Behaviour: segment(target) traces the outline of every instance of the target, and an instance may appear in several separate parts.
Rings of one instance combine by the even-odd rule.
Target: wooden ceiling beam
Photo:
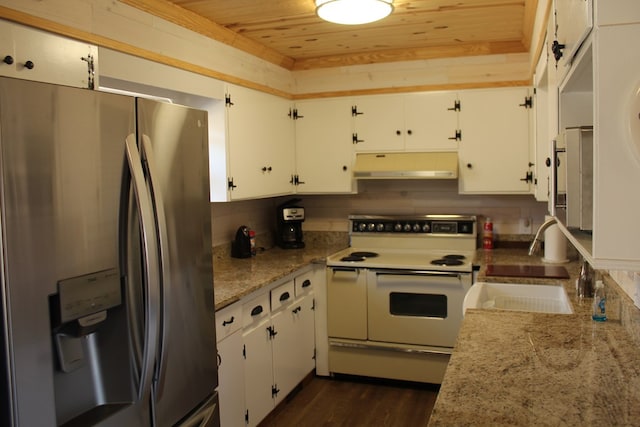
[[[286,69],[291,69],[295,61],[291,58],[228,29],[194,13],[167,1],[161,0],[119,0],[123,3],[143,11],[210,38],[248,53],[264,60],[282,67]]]
[[[489,42],[460,44],[447,46],[438,46],[412,49],[388,50],[360,53],[301,59],[296,60],[292,69],[295,71],[335,67],[381,63],[423,60],[441,58],[486,55],[528,52],[520,40],[508,42]]]

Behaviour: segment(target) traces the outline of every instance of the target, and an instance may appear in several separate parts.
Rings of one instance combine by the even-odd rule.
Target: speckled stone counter
[[[214,251],[214,298],[216,311],[235,302],[257,290],[293,273],[313,263],[324,262],[327,256],[348,246],[348,240],[345,232],[343,237],[324,239],[309,239],[304,249],[283,249],[276,247],[267,250],[259,251],[255,257],[243,259],[232,258],[227,250]]]
[[[581,301],[576,297],[575,282],[579,269],[577,261],[565,265],[571,276],[569,280],[562,280],[575,312],[571,315],[515,312],[496,310],[468,310],[466,315],[430,420],[429,426],[530,426],[574,426],[605,425],[609,426],[640,425],[640,352],[636,333],[640,317],[632,302],[607,274],[603,275],[607,292],[607,322],[599,323],[591,320],[591,299]],[[541,259],[527,256],[524,250],[501,249],[492,251],[478,251],[476,262],[481,265],[478,280],[498,282],[541,282],[558,283],[557,279],[522,279],[486,276],[486,263],[539,263]]]

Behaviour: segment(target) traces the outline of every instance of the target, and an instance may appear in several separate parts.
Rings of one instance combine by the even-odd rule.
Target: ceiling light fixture
[[[316,13],[320,18],[333,23],[349,25],[356,25],[370,23],[384,18],[390,14],[393,10],[393,0],[315,0],[316,8]]]

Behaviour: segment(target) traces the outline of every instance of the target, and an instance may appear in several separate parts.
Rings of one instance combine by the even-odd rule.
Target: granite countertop
[[[337,241],[312,241],[307,243],[304,249],[283,249],[276,247],[260,251],[254,257],[243,259],[232,258],[226,250],[214,255],[214,295],[215,309],[219,310],[235,302],[257,290],[293,273],[315,262],[324,262],[327,256],[348,246],[347,242]]]
[[[575,291],[575,280],[579,272],[579,264],[575,261],[564,265],[570,274],[569,280],[486,277],[486,266],[490,263],[513,264],[542,264],[541,259],[527,256],[524,250],[501,249],[492,251],[478,251],[476,260],[481,266],[477,280],[499,282],[560,282],[565,286],[574,310],[571,315],[516,312],[476,309],[467,311],[430,420],[429,426],[566,425],[638,425],[640,421],[640,349],[637,340],[638,309],[608,275],[603,275],[607,292],[607,321],[602,323],[591,321],[591,299],[579,300]]]

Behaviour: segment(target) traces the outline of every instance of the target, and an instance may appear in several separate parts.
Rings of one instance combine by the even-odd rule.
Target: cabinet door
[[[530,193],[530,183],[525,180],[530,169],[530,123],[531,109],[524,106],[526,97],[530,96],[528,88],[509,88],[505,89],[472,90],[459,92],[462,108],[460,119],[462,139],[459,145],[459,193],[509,194]]]
[[[272,395],[273,377],[272,337],[270,332],[271,324],[268,319],[264,319],[251,329],[243,331],[243,338],[245,358],[244,363],[245,395],[245,405],[248,417],[247,426],[256,426],[274,407],[274,400]]]
[[[296,160],[297,172],[300,182],[296,189],[296,193],[353,193],[352,165],[353,161],[352,122],[351,109],[352,104],[349,98],[331,99],[313,100],[298,102],[296,106],[299,115],[304,117],[295,120],[296,140]]]
[[[373,95],[358,98],[354,100],[354,108],[358,111],[354,118],[354,136],[358,139],[354,150],[358,152],[400,151],[404,149],[405,126],[404,121],[404,107],[402,95]]]
[[[297,376],[299,370],[296,366],[300,357],[300,344],[297,339],[298,338],[295,332],[295,320],[298,315],[297,307],[291,304],[272,314],[272,321],[274,329],[277,334],[274,338],[273,343],[273,363],[274,382],[277,393],[275,396],[275,404],[280,403],[293,389],[298,384],[300,380]]]
[[[219,380],[218,392],[219,396],[221,425],[227,427],[245,427],[245,385],[243,351],[243,340],[241,331],[239,330],[217,343],[217,347],[219,358],[218,374]]]
[[[636,224],[640,210],[640,193],[635,187],[640,180],[640,99],[640,82],[639,78],[640,62],[637,46],[628,41],[640,39],[640,24],[598,27],[594,41],[594,98],[596,115],[594,123],[594,204],[593,257],[596,261],[597,268],[618,269],[640,271],[640,228]]]
[[[289,115],[290,109],[290,101],[272,95],[241,87],[231,86],[227,95],[230,99],[227,117],[228,124],[227,129],[229,165],[229,174],[235,187],[231,191],[231,198],[235,200],[288,194],[292,192],[291,177],[294,171],[294,134],[293,121]]]
[[[458,140],[455,135],[458,130],[458,96],[456,92],[432,92],[406,95],[404,104],[405,120],[405,150],[410,151],[456,151],[458,147]]]
[[[311,292],[296,300],[293,309],[298,311],[294,315],[295,333],[297,337],[297,342],[300,349],[300,355],[296,364],[298,382],[302,381],[306,375],[313,371],[315,367],[315,316],[314,293]]]
[[[558,44],[563,45],[561,58],[556,61],[561,74],[563,76],[566,72],[580,46],[593,27],[593,9],[592,0],[555,0],[554,4],[555,14],[554,12],[556,26],[555,31],[555,40]]]
[[[0,60],[4,60],[6,56],[11,56],[12,64],[3,63],[0,67],[0,75],[43,82],[85,88],[97,87],[97,58],[97,47],[42,31],[20,25],[7,22],[0,22],[1,52]],[[88,61],[92,61],[94,73],[90,73]]]

